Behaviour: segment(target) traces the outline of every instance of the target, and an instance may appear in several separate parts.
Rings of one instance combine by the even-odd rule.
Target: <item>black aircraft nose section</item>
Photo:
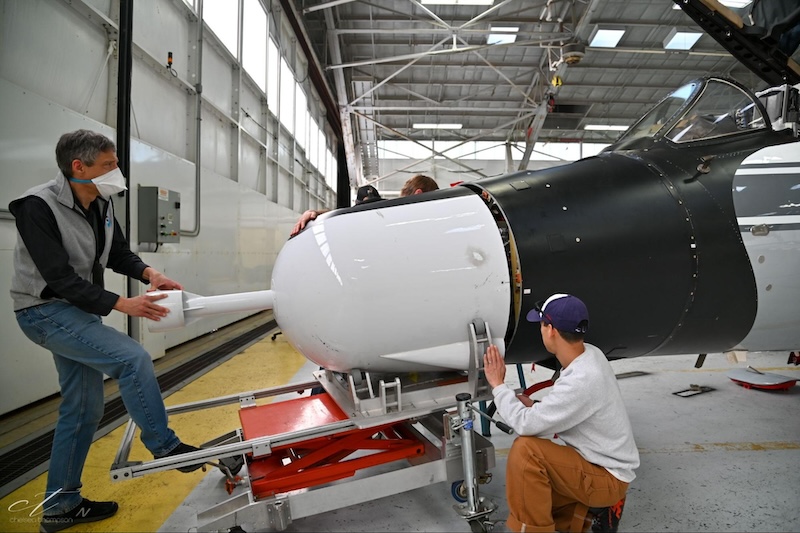
[[[561,167],[472,182],[491,194],[504,213],[518,252],[521,275],[521,306],[518,322],[506,352],[507,362],[519,362],[549,358],[542,344],[538,324],[526,322],[525,314],[539,301],[556,292],[572,293],[584,300],[590,310],[590,325],[586,340],[599,347],[612,358],[659,353],[684,353],[685,341],[691,337],[691,346],[715,351],[732,346],[746,335],[753,323],[756,310],[754,279],[736,226],[711,198],[705,186],[685,181],[686,172],[633,154],[608,153]],[[697,304],[699,294],[710,306]]]

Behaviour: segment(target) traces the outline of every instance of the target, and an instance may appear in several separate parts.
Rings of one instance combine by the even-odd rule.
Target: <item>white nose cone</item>
[[[322,216],[284,246],[274,266],[272,282],[275,318],[285,335],[301,353],[324,368],[344,372],[354,369],[382,372],[398,372],[469,368],[468,326],[476,319],[488,322],[495,343],[504,351],[503,337],[509,322],[511,290],[507,256],[496,223],[484,202],[475,194],[346,213],[336,212]]]

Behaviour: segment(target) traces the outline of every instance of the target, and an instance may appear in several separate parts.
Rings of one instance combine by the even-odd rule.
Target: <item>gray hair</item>
[[[71,165],[73,160],[77,159],[89,166],[93,165],[100,152],[115,151],[115,146],[114,142],[104,135],[84,129],[80,129],[73,132],[66,133],[61,136],[56,146],[55,152],[57,164],[60,170],[65,177],[71,177]]]

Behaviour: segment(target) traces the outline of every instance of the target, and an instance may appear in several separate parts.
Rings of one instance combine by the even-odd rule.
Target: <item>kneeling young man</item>
[[[517,532],[586,531],[591,524],[587,517],[589,507],[605,508],[616,504],[624,498],[629,484],[635,477],[634,470],[639,466],[639,457],[629,421],[613,369],[600,349],[583,341],[589,321],[587,308],[581,300],[571,295],[555,294],[527,314],[527,321],[539,323],[545,348],[556,356],[563,369],[549,394],[540,402],[534,403],[527,397],[518,398],[510,387],[504,384],[505,363],[496,346],[490,346],[484,357],[485,375],[491,387],[498,412],[519,436],[514,442],[508,456],[506,489],[510,515],[507,521],[508,528]],[[565,445],[553,442],[554,433]]]

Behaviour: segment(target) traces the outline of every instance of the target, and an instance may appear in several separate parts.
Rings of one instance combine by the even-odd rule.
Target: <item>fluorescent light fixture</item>
[[[494,44],[506,44],[515,42],[519,28],[520,27],[504,27],[490,26],[490,30],[491,32],[487,39],[487,44],[493,45]]]
[[[495,0],[421,0],[421,4],[436,5],[492,5]]]
[[[664,48],[667,50],[690,50],[703,34],[701,32],[689,31],[683,31],[676,28],[672,28],[663,42]]]
[[[589,124],[584,126],[584,130],[601,131],[625,131],[630,127],[623,125],[605,125],[593,124]]]
[[[461,129],[463,124],[453,123],[437,123],[439,124],[431,123],[415,123],[412,128],[419,129]]]
[[[599,47],[612,48],[617,46],[617,45],[626,31],[623,29],[612,29],[596,27],[591,36],[589,42],[589,47]]]

